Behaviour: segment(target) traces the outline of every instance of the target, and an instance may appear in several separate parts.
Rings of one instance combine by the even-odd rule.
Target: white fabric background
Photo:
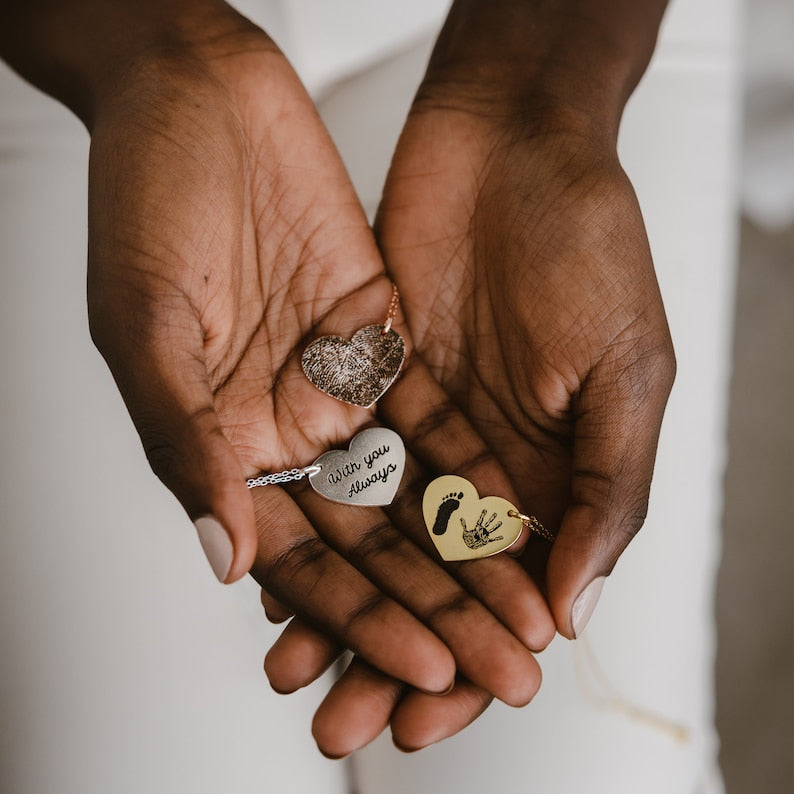
[[[149,471],[114,384],[88,338],[84,299],[86,135],[72,116],[4,70],[0,74],[0,499],[3,533],[0,561],[0,790],[24,794],[80,794],[235,790],[331,794],[348,790],[347,766],[323,760],[313,747],[308,728],[322,685],[287,699],[271,694],[261,671],[261,656],[275,632],[264,624],[251,583],[222,588],[214,583],[186,517]],[[356,758],[353,769],[361,794],[602,790],[618,794],[713,791],[712,674],[713,651],[712,592],[718,545],[719,488],[733,267],[737,77],[735,71],[738,3],[721,0],[678,0],[669,12],[658,57],[627,111],[620,149],[644,209],[679,356],[679,375],[666,420],[648,524],[608,583],[589,631],[590,641],[609,677],[631,701],[689,726],[693,740],[680,745],[659,731],[590,704],[574,675],[574,645],[559,640],[542,656],[544,687],[532,707],[519,712],[496,706],[476,725],[440,747],[409,757],[394,753],[386,738]],[[375,2],[248,1],[244,10],[267,23],[316,93],[368,208],[374,207],[394,139],[421,67],[422,37],[445,4],[400,3],[400,13]],[[372,65],[378,52],[396,56]]]
[[[752,0],[748,3],[747,26],[747,64],[745,82],[747,102],[742,190],[743,208],[753,222],[770,230],[780,230],[794,222],[794,49],[790,38],[794,27],[794,5],[783,0]]]

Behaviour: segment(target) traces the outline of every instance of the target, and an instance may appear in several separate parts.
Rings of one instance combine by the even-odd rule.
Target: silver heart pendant
[[[391,328],[387,332],[384,325],[371,325],[358,330],[350,340],[336,336],[324,336],[311,343],[303,353],[301,364],[306,377],[321,391],[343,402],[367,408],[374,404],[391,385],[399,373],[405,357],[405,343],[401,336]]]
[[[312,488],[322,496],[332,501],[344,504],[366,506],[384,506],[391,503],[401,480],[405,464],[405,449],[400,436],[390,429],[378,427],[364,430],[353,438],[347,451],[333,450],[325,453],[316,460],[313,466],[319,466],[320,470],[309,474],[309,482]]]

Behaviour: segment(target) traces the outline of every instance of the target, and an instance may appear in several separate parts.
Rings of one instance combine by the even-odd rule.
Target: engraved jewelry
[[[383,506],[391,504],[401,480],[405,464],[405,449],[400,436],[392,430],[380,426],[362,431],[353,438],[347,450],[333,450],[323,454],[310,466],[260,476],[248,479],[247,484],[249,488],[283,483],[307,478],[312,489],[325,498],[342,504],[365,506]]]
[[[475,487],[466,479],[453,475],[446,475],[433,480],[426,488],[423,499],[423,514],[428,531],[441,557],[446,561],[467,560],[490,556],[510,548],[519,538],[524,526],[551,542],[555,538],[535,517],[522,514],[506,499],[496,496],[480,497]]]
[[[318,389],[340,401],[366,408],[372,406],[392,384],[400,372],[405,356],[405,344],[403,339],[392,327],[399,303],[399,294],[395,284],[384,325],[370,325],[356,331],[350,340],[337,336],[323,336],[311,343],[304,352],[300,363],[305,375]]]

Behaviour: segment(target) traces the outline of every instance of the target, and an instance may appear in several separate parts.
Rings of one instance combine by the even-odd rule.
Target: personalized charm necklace
[[[395,284],[384,325],[368,325],[355,332],[350,340],[337,336],[323,336],[311,343],[304,352],[301,361],[303,372],[312,384],[325,393],[345,403],[367,408],[374,404],[392,384],[400,372],[405,356],[405,344],[403,339],[392,327],[399,303],[399,294]]]
[[[405,449],[400,436],[389,428],[377,427],[362,431],[352,439],[348,450],[332,450],[321,455],[310,466],[264,475],[246,480],[249,488],[286,483],[307,477],[311,488],[325,498],[343,504],[365,506],[385,506],[391,503],[401,480],[405,464]]]
[[[423,513],[428,532],[441,557],[446,561],[467,560],[485,557],[507,550],[518,540],[524,527],[551,542],[555,536],[545,528],[537,518],[520,513],[512,503],[502,497],[494,496],[480,497],[474,485],[464,478],[453,475],[445,475],[434,480],[427,486],[423,499]]]

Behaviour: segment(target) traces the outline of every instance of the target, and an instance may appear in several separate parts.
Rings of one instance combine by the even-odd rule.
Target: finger
[[[294,501],[279,487],[256,488],[254,501],[262,538],[251,573],[259,584],[285,606],[311,624],[329,633],[337,642],[349,648],[386,673],[426,691],[436,692],[448,689],[454,679],[455,665],[452,656],[441,640],[400,605],[385,595],[363,575],[323,542]],[[324,507],[329,516],[352,510],[325,502]]]
[[[532,653],[476,598],[467,591],[448,573],[391,524],[383,512],[375,509],[348,506],[343,513],[328,511],[327,502],[308,488],[295,497],[312,524],[318,527],[324,538],[383,592],[407,608],[438,636],[452,652],[458,671],[511,706],[525,705],[534,694],[540,677],[539,667]],[[414,523],[422,518],[410,516]]]
[[[308,625],[298,618],[293,618],[267,653],[264,663],[265,672],[273,689],[282,694],[288,694],[308,685],[321,676],[342,653],[341,646],[325,634]]]
[[[662,416],[674,375],[674,360],[671,347],[665,345],[654,351],[642,353],[632,344],[623,353],[603,360],[587,381],[575,405],[575,429],[570,507],[566,511],[548,560],[547,583],[549,600],[559,631],[570,639],[580,636],[596,605],[605,580],[623,551],[644,522]]]
[[[546,647],[555,634],[555,625],[544,596],[517,560],[503,554],[466,562],[445,562],[439,557],[425,525],[422,515],[421,494],[425,479],[423,471],[408,457],[400,496],[387,510],[395,525],[433,560],[479,601],[530,650],[539,651]]]
[[[342,758],[363,747],[377,737],[388,725],[391,715],[405,688],[403,684],[374,669],[359,658],[355,657],[350,664],[330,690],[318,708],[312,723],[312,733],[321,752],[329,758]]]
[[[293,614],[291,611],[269,595],[264,589],[260,589],[260,600],[264,609],[267,618],[270,622],[278,624],[288,620]]]
[[[94,289],[91,307],[91,330],[94,341],[109,365],[139,434],[152,469],[180,502],[195,525],[201,543],[214,573],[221,582],[233,582],[249,571],[256,549],[256,531],[253,509],[239,460],[223,433],[216,413],[204,363],[202,332],[194,313],[182,296],[173,297],[173,305],[140,306],[131,314],[129,306],[119,307],[116,299],[107,298]],[[119,327],[119,317],[128,318],[128,327]]]
[[[506,474],[480,437],[435,380],[419,356],[414,354],[400,379],[399,387],[386,395],[379,404],[379,412],[388,423],[402,434],[409,449],[421,459],[426,468],[438,474],[455,473],[470,480],[482,495],[499,495],[517,503],[515,492]],[[469,562],[444,565],[469,591],[478,598],[530,649],[540,650],[550,642],[555,633],[555,625],[543,596],[522,567],[507,555],[500,555]],[[417,523],[414,517],[422,515],[420,473],[408,469],[404,480],[417,480],[413,487],[404,489],[403,494],[388,510],[397,527],[414,529],[410,537],[435,559],[440,559],[421,520]],[[526,543],[526,531],[517,545],[516,555]]]
[[[456,474],[470,480],[482,495],[500,495],[517,505],[517,497],[508,477],[478,433],[434,378],[418,354],[413,354],[400,377],[399,387],[384,396],[379,404],[379,415],[392,427],[402,435],[407,447],[428,470],[437,474]],[[525,528],[516,542],[508,549],[511,556],[519,556],[527,541],[528,533]]]
[[[405,695],[396,707],[390,720],[393,742],[398,749],[408,752],[416,751],[447,738],[461,731],[481,715],[493,701],[489,693],[460,677],[450,692],[441,696],[431,696],[412,690]]]

